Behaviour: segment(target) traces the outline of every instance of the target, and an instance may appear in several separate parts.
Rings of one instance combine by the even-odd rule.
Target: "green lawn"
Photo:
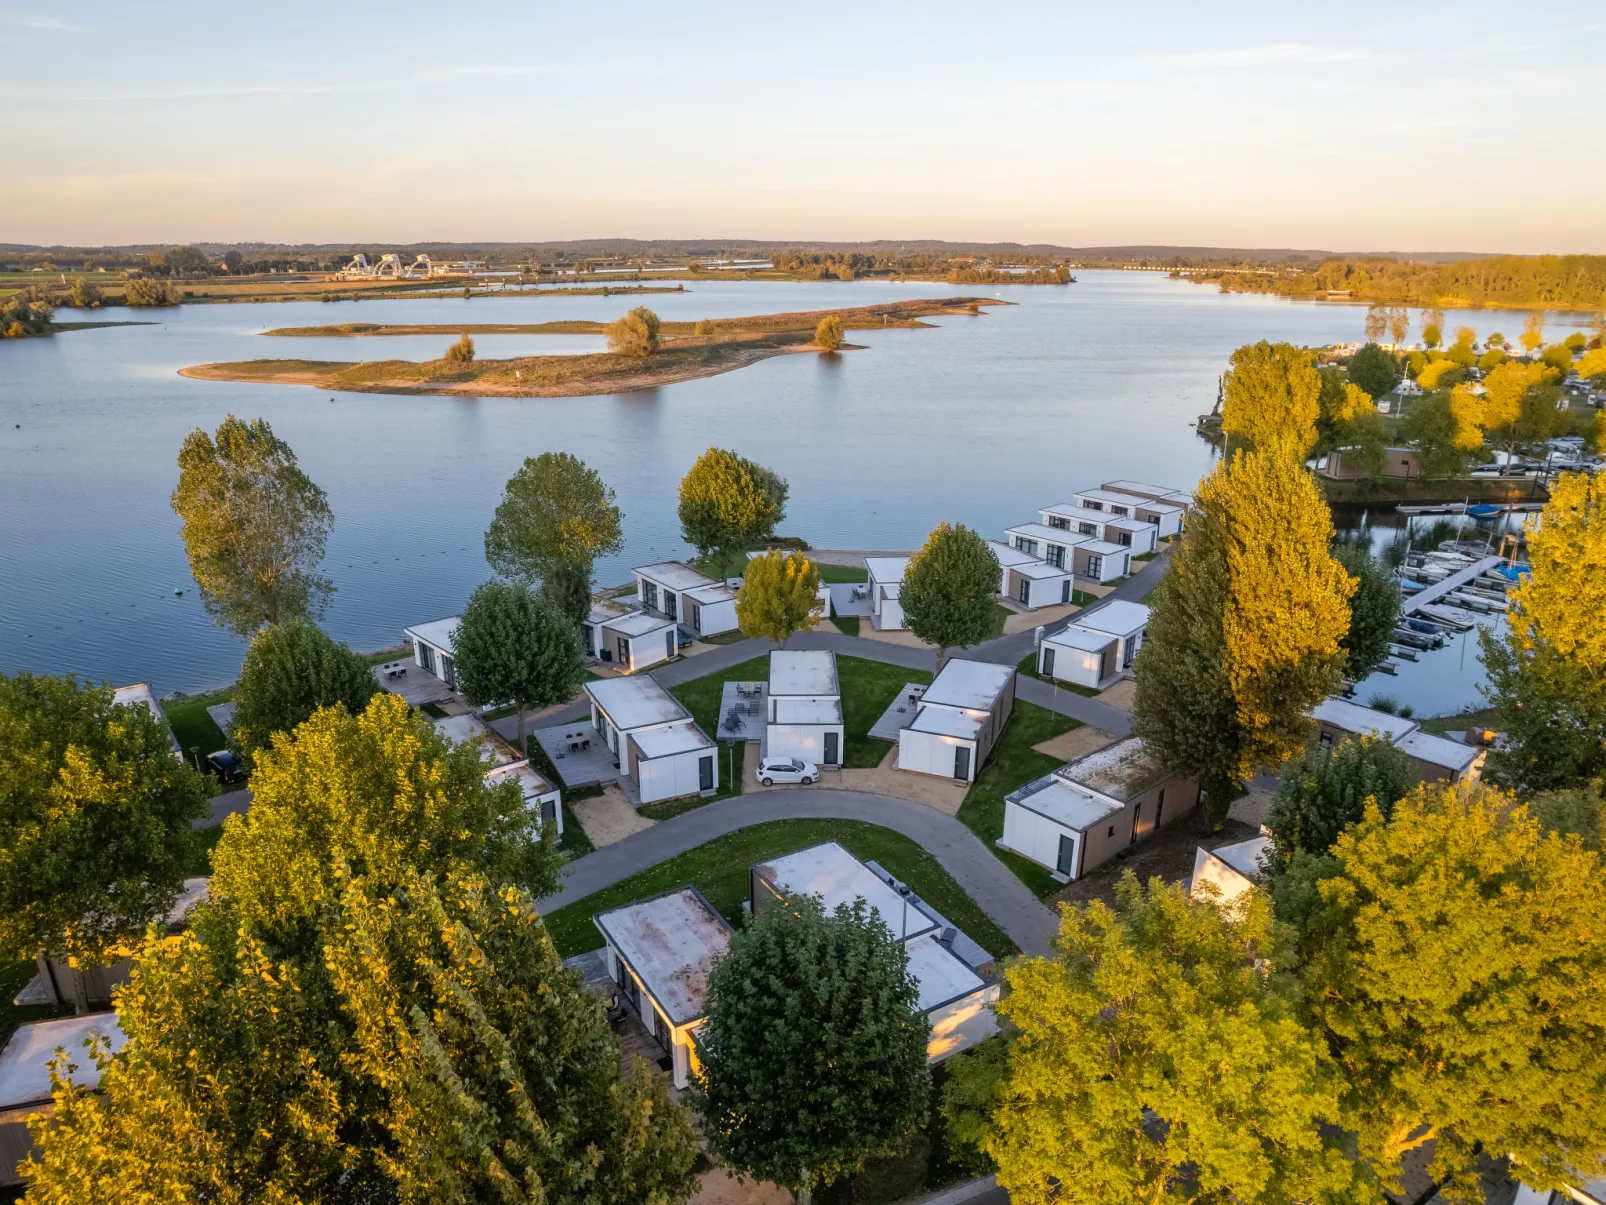
[[[1084,607],[1099,601],[1099,596],[1086,591],[1077,589],[1073,589],[1071,599],[1072,604],[1079,607]]]
[[[1500,730],[1503,722],[1499,708],[1485,708],[1465,712],[1454,715],[1423,720],[1421,724],[1424,731],[1440,735],[1453,731],[1463,731],[1470,728],[1482,728]]]
[[[977,780],[971,785],[957,815],[1039,898],[1044,898],[1061,888],[1046,868],[998,848],[995,843],[1003,834],[1004,797],[1015,789],[1058,768],[1062,761],[1036,751],[1033,746],[1081,726],[1079,721],[1017,699],[1009,722]]]
[[[902,880],[997,958],[1017,953],[1017,948],[962,890],[932,856],[909,839],[890,830],[862,822],[838,820],[782,820],[745,828],[718,838],[547,915],[546,924],[561,955],[566,958],[602,946],[601,938],[590,918],[592,914],[689,883],[694,884],[733,925],[740,925],[749,889],[750,864],[833,839],[862,859],[874,860]]]
[[[836,584],[863,583],[868,581],[868,571],[863,567],[817,564],[819,578],[822,583]]]
[[[186,695],[163,701],[161,707],[188,760],[192,748],[198,747],[202,758],[211,753],[227,747],[228,739],[206,711],[206,707],[232,700],[233,686],[203,695]]]
[[[359,654],[370,666],[374,666],[404,659],[413,660],[413,649],[411,645],[401,645],[390,648],[369,653]]]
[[[873,768],[879,764],[891,746],[889,742],[869,738],[867,733],[907,683],[929,684],[933,677],[930,673],[863,659],[838,655],[837,666],[843,706],[844,732],[843,764],[845,768]]]
[[[1099,691],[1081,685],[1044,677],[1036,671],[1037,652],[1029,654],[1018,663],[1017,670],[1019,674],[1052,684],[1057,688],[1086,697],[1096,697]]]
[[[689,681],[673,688],[671,692],[691,713],[694,719],[704,732],[717,738],[720,702],[723,684],[728,681],[763,681],[768,679],[768,654],[739,663],[724,671]]]
[[[831,623],[844,635],[855,637],[859,637],[861,619],[857,616],[831,616]]]
[[[1153,560],[1158,554],[1158,550],[1135,555],[1131,559],[1135,562],[1147,562]]]
[[[986,640],[995,639],[1003,635],[1005,623],[1014,612],[995,600],[991,605],[991,631],[982,639]]]

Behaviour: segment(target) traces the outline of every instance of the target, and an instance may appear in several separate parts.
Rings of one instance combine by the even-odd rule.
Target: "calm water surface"
[[[226,684],[236,676],[244,643],[209,623],[189,574],[169,498],[176,481],[176,449],[192,428],[212,429],[228,414],[267,418],[327,493],[336,519],[323,569],[339,587],[324,623],[333,635],[360,649],[397,644],[403,625],[454,613],[488,572],[481,538],[505,482],[526,456],[566,449],[585,459],[615,487],[625,516],[625,551],[598,566],[600,584],[625,580],[631,565],[686,554],[675,513],[678,479],[711,442],[774,466],[792,485],[785,530],[823,548],[912,548],[941,518],[965,522],[992,536],[1083,485],[1123,476],[1191,488],[1214,455],[1188,424],[1211,407],[1225,358],[1240,344],[1262,338],[1315,344],[1360,338],[1363,308],[1217,293],[1150,273],[1084,272],[1074,286],[950,286],[926,283],[753,283],[713,280],[654,297],[536,297],[321,303],[194,305],[171,311],[107,311],[95,317],[156,319],[157,325],[86,331],[0,344],[0,668],[154,684],[159,694]],[[330,394],[299,387],[195,381],[176,375],[187,364],[253,358],[424,358],[438,356],[450,338],[266,339],[258,333],[273,327],[341,322],[482,323],[614,318],[641,301],[675,321],[979,292],[1019,303],[938,321],[939,330],[854,332],[866,352],[785,355],[733,373],[640,393],[572,399],[457,398]],[[598,339],[566,336],[493,336],[476,340],[482,356],[593,350]],[[1485,312],[1470,316],[1479,330],[1521,331],[1521,315]]]

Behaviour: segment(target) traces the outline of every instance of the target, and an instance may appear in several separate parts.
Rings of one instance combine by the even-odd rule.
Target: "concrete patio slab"
[[[949,816],[956,815],[968,790],[967,784],[956,784],[953,780],[897,769],[897,746],[893,745],[878,766],[872,769],[845,769],[840,772],[838,785],[841,789],[893,796],[923,805]]]
[[[723,682],[717,731],[711,734],[716,740],[729,741],[735,740],[757,742],[762,740],[765,726],[767,682]]]
[[[1073,604],[1066,604],[1039,608],[1031,611],[1015,610],[1005,621],[1003,631],[1005,635],[1033,631],[1039,626],[1051,628],[1060,623],[1081,609]]]
[[[932,646],[921,640],[908,630],[880,630],[867,623],[860,623],[860,637],[881,642],[931,652],[935,652]]]
[[[1136,681],[1132,678],[1123,678],[1096,696],[1097,700],[1106,704],[1127,712],[1132,712],[1135,697]]]
[[[873,610],[872,603],[869,593],[868,583],[834,583],[829,586],[832,612],[836,616],[846,617],[850,616],[869,617]]]
[[[571,818],[578,822],[594,846],[601,848],[614,843],[654,825],[654,821],[640,815],[615,784],[605,787],[602,795],[566,805]]]
[[[586,718],[576,722],[559,726],[536,729],[533,735],[552,762],[565,787],[575,787],[614,782],[619,778],[619,770],[609,749]],[[570,750],[570,737],[590,738],[590,750]]]
[[[883,714],[870,729],[867,735],[876,739],[897,743],[901,730],[913,722],[918,706],[918,699],[925,689],[923,685],[907,682]]]
[[[1033,746],[1035,751],[1066,761],[1101,748],[1117,739],[1114,735],[1092,726],[1082,726]]]
[[[408,658],[375,666],[372,671],[376,680],[382,688],[401,697],[414,707],[455,698],[457,693],[443,681]]]

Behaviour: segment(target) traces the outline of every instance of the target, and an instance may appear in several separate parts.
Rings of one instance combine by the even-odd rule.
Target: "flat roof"
[[[883,557],[866,557],[865,562],[870,580],[879,584],[901,583],[910,558],[906,557],[887,558]]]
[[[1396,747],[1413,757],[1426,762],[1459,772],[1469,768],[1481,752],[1476,748],[1438,735],[1417,730],[1396,742]]]
[[[1272,843],[1268,836],[1259,836],[1244,841],[1207,851],[1211,855],[1247,878],[1255,878],[1266,871],[1261,859]]]
[[[709,585],[696,588],[682,592],[687,596],[700,604],[707,604],[725,601],[734,601],[737,596],[736,591],[723,583],[716,582]]]
[[[1041,560],[1041,559],[1021,551],[1003,542],[988,539],[987,543],[998,559],[1002,567],[1010,567]]]
[[[1173,502],[1167,502],[1107,489],[1090,489],[1078,492],[1075,496],[1079,498],[1086,498],[1155,511],[1159,513],[1181,513],[1184,508]]]
[[[1376,732],[1393,744],[1418,728],[1415,721],[1371,709],[1338,698],[1328,697],[1311,710],[1310,714],[1313,719],[1333,725],[1343,731],[1359,735]]]
[[[834,696],[840,694],[835,654],[827,650],[775,650],[770,653],[768,691],[771,696]]]
[[[656,616],[642,610],[624,612],[603,622],[601,626],[626,636],[634,638],[648,635],[663,629],[675,626],[675,621],[663,616]]]
[[[1075,622],[1079,626],[1120,636],[1126,636],[1142,630],[1149,621],[1151,610],[1146,604],[1117,599],[1096,605],[1077,614]]]
[[[519,783],[522,795],[528,802],[558,790],[526,760],[511,765],[495,767],[484,776],[487,783],[494,785],[511,778]]]
[[[1079,546],[1087,552],[1103,556],[1107,556],[1116,553],[1128,553],[1132,551],[1131,547],[1101,540],[1089,540],[1084,542]]]
[[[668,561],[638,567],[632,570],[634,574],[644,577],[677,592],[691,590],[706,586],[719,584],[717,580],[679,561]]]
[[[49,1101],[52,1095],[48,1065],[58,1047],[65,1049],[77,1067],[71,1076],[73,1083],[90,1089],[98,1084],[99,1070],[82,1045],[86,1039],[103,1035],[109,1038],[113,1052],[122,1049],[125,1039],[114,1011],[21,1024],[0,1053],[0,1110]]]
[[[645,726],[689,718],[689,713],[662,685],[649,676],[627,676],[588,681],[583,688],[618,730],[626,731]]]
[[[914,719],[908,726],[909,730],[969,740],[975,739],[983,726],[983,721],[963,712],[941,707],[920,706]]]
[[[451,654],[454,650],[454,638],[461,616],[452,616],[411,626],[404,629],[404,634]]]
[[[754,865],[753,869],[782,894],[804,894],[819,897],[827,914],[840,905],[852,905],[856,899],[864,899],[896,937],[903,926],[902,941],[935,930],[936,922],[912,901],[907,902],[901,895],[837,842],[827,842]]]
[[[1055,774],[1065,780],[1122,803],[1127,801],[1168,777],[1168,772],[1153,757],[1140,737],[1129,736],[1077,758],[1056,770]]]
[[[839,698],[816,699],[779,697],[775,702],[775,718],[773,722],[779,724],[839,724],[844,722]]]
[[[691,719],[660,727],[632,733],[630,738],[636,745],[643,759],[652,760],[707,748],[714,744]]]
[[[909,971],[917,983],[918,999],[917,1007],[923,1012],[963,997],[984,987],[986,982],[939,940],[939,935],[933,933],[906,944]]]
[[[1052,528],[1042,523],[1033,521],[1012,526],[1006,529],[1008,533],[1021,535],[1031,538],[1068,546],[1084,542],[1089,538],[1067,530]],[[1088,512],[1096,516],[1099,512]]]
[[[1151,494],[1176,503],[1186,508],[1189,504],[1188,491],[1178,490],[1168,486],[1155,485],[1127,479],[1121,479],[1102,483],[1102,488],[1118,492],[1136,493],[1140,496]]]
[[[1092,794],[1052,774],[1033,781],[1006,796],[1006,802],[1043,816],[1071,830],[1082,832],[1121,810],[1122,805]]]
[[[1099,652],[1115,643],[1119,639],[1118,635],[1083,627],[1074,623],[1045,638],[1045,643],[1050,643],[1087,652]]]
[[[1051,565],[1044,561],[1036,560],[1023,564],[1008,567],[1026,578],[1034,580],[1042,580],[1060,577],[1069,577],[1074,575],[1072,570]]]
[[[921,697],[924,704],[938,703],[946,706],[985,711],[992,708],[1015,674],[1015,666],[958,658],[948,660]]]
[[[170,746],[176,756],[183,757],[183,752],[165,714],[148,683],[139,683],[113,689],[113,703],[131,706],[144,706],[168,732]]]
[[[433,727],[454,747],[466,744],[478,746],[484,755],[488,755],[496,766],[503,766],[522,760],[523,756],[478,716],[472,713],[459,714],[433,720]]]
[[[678,1026],[694,1021],[703,1015],[712,961],[727,952],[732,934],[730,926],[695,888],[689,886],[594,915],[593,922],[609,943],[621,955],[671,1022]]]

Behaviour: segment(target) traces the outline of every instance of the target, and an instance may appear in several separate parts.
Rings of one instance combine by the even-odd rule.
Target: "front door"
[[[676,654],[676,629],[672,628],[666,632],[666,658],[673,658]]]
[[[420,664],[427,672],[434,673],[435,671],[433,653],[431,646],[420,642],[419,646],[420,660]]]
[[[1029,605],[1030,597],[1030,579],[1023,577],[1020,578],[1018,596],[1019,602],[1023,605]]]
[[[1051,648],[1046,648],[1043,650],[1041,674],[1046,678],[1052,678],[1054,674],[1055,649]]]
[[[616,661],[627,668],[631,666],[630,645],[629,639],[621,636],[616,636]]]
[[[1062,834],[1059,839],[1059,846],[1056,867],[1057,873],[1071,877],[1074,873],[1076,844],[1074,837]]]
[[[1068,578],[1062,582],[1062,604],[1068,604],[1071,602],[1072,590],[1072,581]]]
[[[838,765],[839,755],[838,745],[839,741],[839,734],[833,731],[824,734],[824,765]]]
[[[444,682],[450,687],[455,688],[455,668],[452,658],[443,653],[440,658],[441,676]]]
[[[1135,843],[1139,835],[1142,822],[1142,804],[1140,800],[1135,807],[1134,812],[1132,829],[1129,844]]]
[[[954,779],[962,781],[969,781],[971,751],[968,746],[957,746],[955,750],[955,758]]]
[[[592,654],[595,647],[594,642],[593,627],[589,624],[581,624],[580,629],[584,650],[588,656]]]
[[[699,758],[699,790],[708,791],[714,789],[714,759],[712,755],[707,755]]]
[[[666,590],[664,593],[664,610],[668,617],[673,619],[677,618],[677,612],[676,608],[677,600],[677,596],[673,593]]]

